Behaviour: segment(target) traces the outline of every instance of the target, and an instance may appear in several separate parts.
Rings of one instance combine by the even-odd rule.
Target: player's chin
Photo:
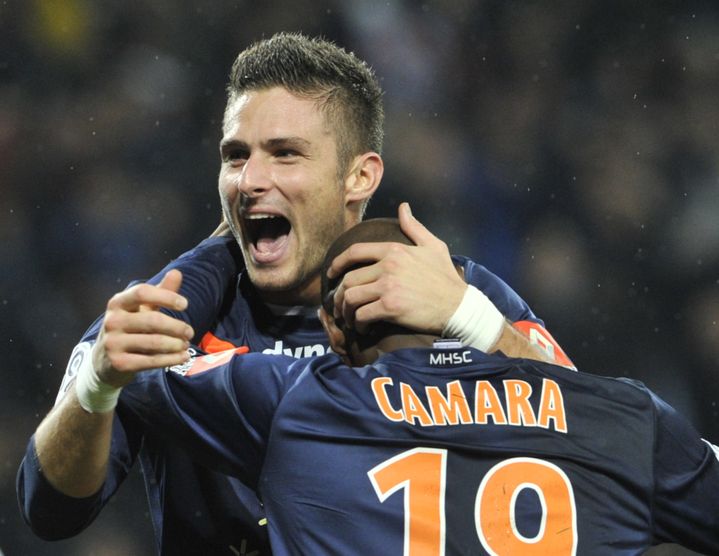
[[[272,292],[278,292],[287,291],[296,288],[301,282],[300,276],[302,273],[292,261],[287,261],[278,265],[265,265],[253,263],[247,266],[250,278],[255,287],[263,291]]]

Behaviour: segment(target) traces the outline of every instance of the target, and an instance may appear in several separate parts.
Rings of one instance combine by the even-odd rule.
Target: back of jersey
[[[719,532],[715,529],[719,508],[707,489],[719,489],[719,464],[710,450],[683,421],[663,406],[646,388],[629,381],[592,376],[533,362],[486,355],[471,349],[450,350],[408,349],[383,356],[372,366],[353,370],[338,364],[336,357],[318,358],[282,400],[275,418],[259,488],[268,513],[274,553],[439,555],[480,554],[564,555],[577,554],[641,554],[656,542],[684,542],[696,549],[719,550]],[[702,474],[704,492],[697,491],[696,474]],[[676,526],[671,524],[673,511],[697,517],[678,516]],[[705,512],[705,528],[696,524]]]

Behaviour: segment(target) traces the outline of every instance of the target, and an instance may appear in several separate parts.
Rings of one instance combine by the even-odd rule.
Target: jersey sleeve
[[[188,308],[184,311],[171,311],[164,308],[160,311],[191,324],[195,332],[194,343],[199,344],[204,335],[212,328],[223,306],[232,296],[240,266],[241,257],[235,238],[219,237],[204,240],[194,248],[184,253],[147,281],[151,284],[158,284],[167,272],[173,269],[178,269],[184,274],[179,292],[188,299]],[[61,385],[56,402],[66,393],[75,377],[82,356],[88,353],[98,336],[103,322],[102,314],[91,325],[85,332],[71,355]],[[133,281],[127,287],[140,283],[140,281]]]
[[[703,553],[719,553],[719,453],[718,448],[703,440],[688,421],[662,400],[652,394],[656,413],[656,428],[654,478],[655,491],[653,505],[655,540],[659,542],[674,542]]]
[[[147,282],[153,284],[158,284],[169,270],[177,269],[182,272],[183,278],[179,293],[188,298],[188,307],[184,312],[162,310],[168,314],[192,325],[196,335],[192,342],[198,344],[205,333],[213,327],[224,303],[231,298],[241,266],[241,256],[236,240],[231,237],[207,238],[193,249],[174,260]]]
[[[226,357],[221,353],[208,355],[195,359],[190,366],[183,366],[181,372],[158,370],[142,373],[123,392],[121,403],[143,426],[151,434],[159,435],[184,449],[199,463],[209,468],[238,478],[253,489],[256,485],[264,456],[273,417],[291,379],[292,369],[298,361],[290,357],[258,354],[232,355],[228,362],[221,362]]]
[[[126,477],[139,452],[144,432],[139,422],[119,407],[113,425],[108,475],[102,489],[95,495],[86,499],[79,499],[63,495],[47,482],[39,466],[33,437],[28,444],[25,456],[20,465],[16,481],[16,492],[23,517],[37,535],[46,539],[68,538],[80,532],[92,522]],[[174,260],[147,282],[157,284],[170,269],[177,268],[184,274],[180,293],[188,298],[188,309],[183,312],[164,311],[190,324],[194,328],[198,341],[214,323],[227,294],[234,288],[241,260],[236,242],[233,238],[208,238]],[[71,354],[55,404],[67,393],[74,380],[82,358],[88,357],[102,325],[102,315],[93,322]]]
[[[465,257],[453,256],[453,261],[464,268],[465,281],[479,289],[491,300],[502,314],[511,322],[524,321],[530,321],[543,326],[544,324],[532,311],[526,302],[500,278],[483,266]]]
[[[16,477],[16,491],[21,514],[34,533],[45,540],[57,540],[71,537],[82,531],[93,521],[104,505],[116,491],[120,483],[127,475],[134,461],[139,446],[131,447],[117,416],[113,428],[107,478],[100,490],[94,495],[84,498],[79,498],[68,496],[54,488],[45,477],[40,467],[35,447],[34,435],[30,440]]]

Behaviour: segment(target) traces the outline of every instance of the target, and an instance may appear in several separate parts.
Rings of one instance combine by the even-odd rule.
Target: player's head
[[[380,155],[383,119],[380,88],[370,68],[353,55],[325,40],[284,33],[254,44],[238,56],[231,73],[221,146],[223,162],[219,178],[219,187],[224,215],[241,247],[250,279],[268,302],[290,304],[313,304],[319,302],[319,268],[328,246],[340,233],[360,221],[367,203],[379,184],[384,169]]]
[[[381,153],[384,133],[384,116],[382,100],[382,91],[372,69],[363,61],[331,42],[320,38],[308,37],[298,33],[279,33],[268,39],[257,42],[239,54],[233,65],[228,86],[228,107],[246,92],[281,87],[297,96],[314,100],[335,134],[338,148],[338,171],[346,169],[353,157],[369,151]]]
[[[353,348],[365,349],[374,344],[382,338],[392,334],[405,334],[410,331],[385,322],[374,323],[361,332],[348,325],[340,319],[335,320],[333,316],[334,308],[334,293],[344,276],[361,265],[345,269],[341,274],[331,279],[326,276],[332,262],[337,256],[355,243],[374,242],[394,242],[409,245],[414,243],[402,232],[398,218],[378,218],[364,221],[346,231],[335,240],[329,248],[321,268],[321,292],[322,300],[321,319],[330,339],[330,343],[335,351],[344,354],[350,354]]]

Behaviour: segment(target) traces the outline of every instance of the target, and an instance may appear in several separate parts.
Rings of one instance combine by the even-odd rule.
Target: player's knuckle
[[[333,259],[332,263],[332,267],[336,270],[340,270],[345,263],[346,261],[347,255],[347,251],[345,251],[340,253]]]
[[[128,359],[126,355],[122,353],[112,352],[114,353],[108,353],[107,358],[111,366],[116,370],[120,371],[124,371],[128,370]]]
[[[344,294],[344,305],[347,306],[354,307],[358,303],[359,299],[359,292],[355,289],[347,289]]]
[[[406,250],[406,246],[402,244],[393,242],[389,244],[389,248],[388,249],[389,253],[394,255],[396,256],[404,254]]]
[[[158,350],[162,345],[162,340],[160,335],[149,334],[145,335],[143,339],[142,350],[146,352],[153,352]]]
[[[400,298],[397,296],[391,295],[382,299],[382,305],[386,313],[393,315],[398,313],[401,309],[402,306]]]
[[[148,312],[143,315],[146,319],[146,323],[150,329],[155,330],[163,328],[165,321],[165,315],[156,311],[151,311],[153,312]]]
[[[354,244],[348,248],[345,252],[347,257],[347,260],[353,260],[361,256],[361,248],[358,244]]]
[[[135,294],[139,302],[146,302],[150,300],[153,292],[154,288],[148,284],[140,284],[134,287],[136,287]]]
[[[181,343],[179,339],[166,337],[166,336],[156,335],[152,337],[152,348],[154,352],[177,351]]]
[[[182,349],[184,340],[176,337],[166,336],[162,336],[158,341],[155,348],[155,352],[173,352],[178,351]]]
[[[356,282],[356,277],[357,275],[355,271],[353,271],[346,274],[343,278],[338,287],[338,290],[345,290],[354,286]]]
[[[446,242],[438,238],[435,241],[435,249],[439,251],[449,253],[449,248]]]
[[[366,322],[370,317],[370,310],[366,305],[357,309],[354,314],[354,319],[355,323],[362,323]]]
[[[113,295],[108,301],[107,306],[108,310],[110,310],[121,306],[124,297],[126,292],[118,292]]]
[[[115,334],[108,334],[103,338],[102,343],[103,346],[108,355],[112,355],[116,353],[119,349],[120,344],[119,340]]]
[[[401,286],[400,280],[395,276],[389,273],[387,273],[381,277],[379,281],[381,290],[387,294],[396,294],[398,290]]]
[[[111,331],[115,330],[119,328],[121,324],[121,317],[119,313],[115,311],[107,311],[103,321],[103,325],[106,330]]]
[[[393,273],[400,269],[402,265],[400,260],[396,257],[388,257],[384,262],[384,266],[383,270],[388,273]]]

